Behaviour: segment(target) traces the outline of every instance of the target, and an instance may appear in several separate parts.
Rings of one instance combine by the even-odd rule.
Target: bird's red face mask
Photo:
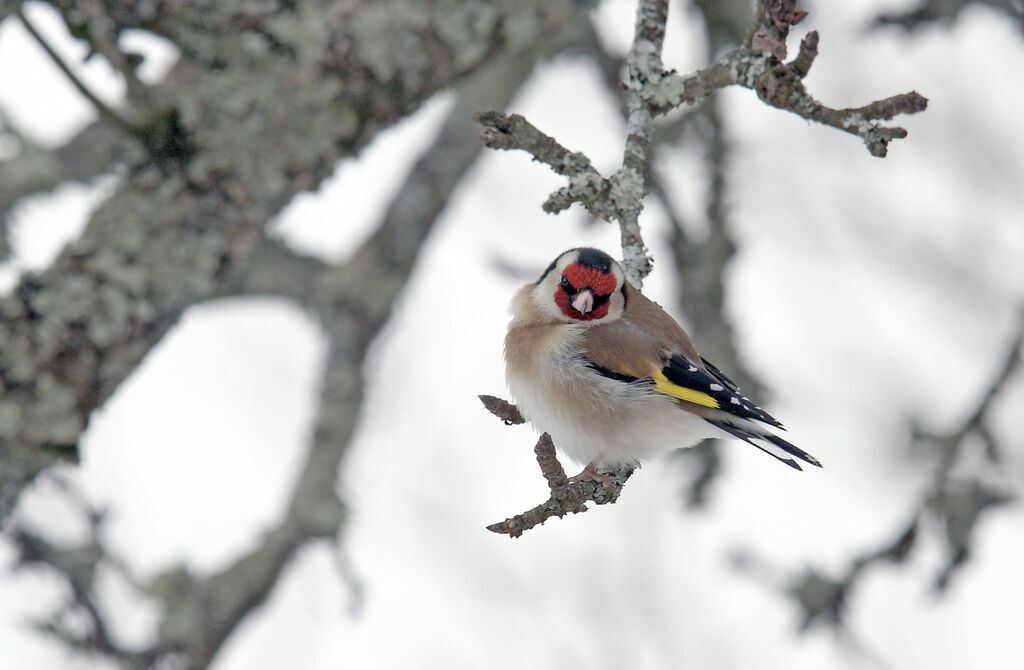
[[[602,272],[577,262],[567,266],[563,272],[560,283],[554,294],[555,302],[564,314],[573,319],[584,321],[600,319],[608,314],[610,297],[617,285],[617,280],[613,272]]]

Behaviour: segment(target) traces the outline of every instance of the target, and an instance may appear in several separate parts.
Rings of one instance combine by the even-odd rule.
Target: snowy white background
[[[816,3],[790,43],[811,28],[821,32],[821,53],[806,83],[817,99],[839,108],[915,89],[931,100],[925,113],[896,120],[911,131],[879,161],[857,139],[766,107],[745,89],[720,93],[734,150],[727,203],[740,250],[729,270],[729,306],[744,359],[772,390],[771,411],[788,425],[791,440],[821,458],[825,470],[798,474],[738,442],[722,447],[728,474],[717,483],[709,511],[682,512],[683,473],[671,458],[650,462],[631,480],[618,504],[547,524],[512,542],[483,528],[546,498],[529,427],[507,428],[480,408],[476,393],[505,394],[501,353],[508,298],[523,280],[496,271],[496,258],[537,274],[560,250],[585,244],[617,252],[618,233],[608,225],[587,226],[579,210],[550,218],[539,205],[561,181],[523,154],[487,152],[456,192],[370,360],[364,420],[340,479],[352,518],[341,545],[318,544],[300,553],[264,607],[248,618],[215,661],[216,670],[367,668],[876,668],[821,629],[797,636],[798,611],[769,587],[729,567],[728,552],[746,547],[787,569],[842,570],[851,555],[886,541],[905,521],[928,481],[923,460],[906,451],[905,420],[912,413],[939,430],[961,422],[1003,357],[1024,288],[1024,131],[1024,37],[1007,19],[983,9],[969,9],[951,29],[864,31],[876,12],[908,3]],[[94,504],[110,510],[107,539],[142,581],[182,561],[198,572],[217,570],[254,543],[280,514],[308,440],[325,346],[313,320],[281,299],[219,301],[192,309],[89,424],[80,467],[61,473]],[[943,549],[930,535],[906,567],[876,569],[852,596],[849,626],[890,668],[1014,668],[1024,656],[1019,603],[1024,595],[1024,510],[1014,507],[985,515],[973,557],[941,599],[928,590]],[[296,248],[338,261],[366,234],[451,103],[443,94],[382,136],[357,160],[344,162],[318,192],[297,198],[274,226]],[[621,160],[623,124],[596,70],[583,60],[559,59],[539,69],[511,107],[608,174]],[[0,108],[39,143],[57,146],[95,115],[15,21],[0,24]],[[73,655],[26,625],[66,599],[59,580],[41,570],[0,573],[0,668],[109,668],[108,662]],[[118,182],[110,176],[22,202],[13,216],[14,258],[0,269],[0,289],[9,290],[22,270],[44,268]],[[49,536],[73,543],[85,530],[66,495],[51,479],[23,499],[18,516]],[[154,633],[155,613],[108,570],[103,598],[121,639],[143,645]],[[695,155],[684,148],[661,153],[678,207],[699,221],[707,186]],[[1024,446],[1013,428],[1024,407],[1024,386],[1018,378],[997,405],[997,428],[1008,449],[1005,485],[1024,490]],[[669,308],[677,299],[663,215],[652,205],[641,220],[658,264],[644,291]],[[704,65],[696,20],[677,10],[671,18],[664,61],[682,72]],[[631,37],[634,3],[613,0],[597,12],[605,40],[622,52]],[[25,8],[61,51],[78,62],[85,48],[71,41],[53,12],[32,2]],[[150,54],[142,76],[157,80],[177,56],[172,46],[145,35],[132,35],[130,46]],[[98,59],[77,69],[110,102],[122,95],[118,77]],[[0,567],[12,564],[15,548],[0,538]],[[346,573],[359,580],[361,597],[346,583]]]

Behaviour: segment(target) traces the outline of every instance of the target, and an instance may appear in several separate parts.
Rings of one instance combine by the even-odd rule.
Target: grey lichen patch
[[[566,154],[562,160],[555,167],[560,174],[566,174],[573,177],[582,176],[586,173],[588,177],[600,180],[600,176],[593,167],[589,158],[584,154],[580,152],[572,152]]]
[[[634,268],[647,267],[647,271],[643,272],[643,275],[648,274],[650,269],[648,266],[652,264],[649,251],[646,246],[630,246],[624,249],[623,256],[623,262],[625,267],[630,267]]]
[[[875,126],[864,118],[863,115],[856,113],[851,113],[841,119],[841,123],[844,128],[859,135],[864,136],[873,130]]]
[[[647,82],[656,82],[661,77],[660,60],[660,50],[656,44],[650,40],[637,38],[627,56],[627,63],[631,70],[635,72],[635,76],[626,85],[633,87],[640,86]]]
[[[592,214],[608,221],[612,221],[616,214],[606,195],[610,186],[608,181],[602,178],[595,170],[591,169],[572,173],[569,177],[569,185],[551,194],[542,207],[547,213],[556,213],[568,208],[575,202],[579,202]]]
[[[0,331],[0,351],[3,351],[3,358],[0,362],[0,369],[7,380],[16,384],[26,384],[32,381],[37,371],[37,364],[31,340],[26,332],[20,330],[11,332]]]
[[[610,179],[611,184],[610,197],[618,209],[626,211],[639,209],[643,197],[645,184],[642,175],[631,169],[624,168],[617,171]]]
[[[577,172],[572,174],[569,180],[569,192],[575,197],[587,200],[592,200],[602,196],[607,182],[595,172]]]
[[[87,275],[71,275],[66,277],[60,291],[49,290],[40,292],[34,299],[32,303],[33,308],[46,319],[62,326],[68,323],[85,322],[95,311],[95,286],[93,278]],[[43,352],[44,357],[51,352]]]
[[[382,81],[394,80],[403,69],[402,63],[418,60],[416,56],[417,33],[429,27],[429,9],[422,3],[410,2],[406,0],[384,0],[366,5],[351,19],[351,30],[347,31],[352,43],[352,58],[369,68],[375,78]]]
[[[358,130],[357,115],[344,103],[338,101],[343,91],[337,78],[325,77],[318,67],[298,67],[294,61],[279,55],[269,55],[257,69],[236,68],[213,77],[182,121],[192,130],[196,143],[204,149],[188,167],[191,180],[216,186],[219,180],[229,179],[237,190],[232,197],[237,200],[285,193],[292,187],[281,158],[287,156],[288,162],[296,166],[331,162],[336,153],[336,143],[345,141]]]
[[[37,369],[43,363],[50,361],[68,349],[68,330],[85,325],[92,319],[101,318],[97,313],[95,284],[93,278],[80,274],[66,276],[59,289],[43,289],[31,300],[31,307],[35,316],[35,326],[30,337],[25,331],[15,336],[15,346],[24,338],[29,338],[30,344],[19,352],[24,358],[16,362]]]
[[[216,285],[218,268],[227,251],[228,240],[212,229],[197,235],[180,236],[172,227],[161,231],[156,238],[163,251],[158,257],[150,258],[150,291],[157,296],[164,305],[157,304],[158,308],[165,308],[171,304],[190,304],[203,297],[208,296]],[[180,270],[186,266],[190,271],[184,275]]]
[[[291,12],[281,12],[268,17],[264,25],[264,30],[273,36],[278,43],[286,44],[296,60],[304,66],[313,65],[322,62],[324,55],[324,45],[329,45],[336,36],[336,26],[346,24],[345,14],[349,9],[347,3],[341,2],[296,2]]]
[[[768,54],[757,52],[733,52],[722,59],[728,66],[731,72],[731,80],[746,88],[755,88],[761,77],[767,73],[770,67]]]
[[[129,296],[111,286],[100,286],[97,293],[97,315],[87,324],[87,334],[92,343],[99,348],[104,348],[113,344],[120,338],[122,333],[130,329],[134,312],[133,302]]]
[[[127,295],[138,296],[142,295],[146,289],[148,269],[138,262],[140,247],[130,247],[126,255],[123,250],[117,250],[106,247],[100,249],[86,260],[86,264],[99,280],[106,284],[117,288]]]
[[[433,14],[433,25],[440,39],[451,48],[455,65],[459,69],[465,69],[482,57],[492,47],[491,40],[487,38],[494,33],[500,16],[497,8],[486,3],[472,4],[458,3],[450,11]]]
[[[642,87],[640,93],[643,99],[650,104],[660,108],[672,108],[689,101],[686,92],[687,82],[682,77],[674,76],[660,77],[657,83],[649,82]]]
[[[14,402],[4,400],[0,400],[0,439],[9,439],[15,437],[21,420],[22,412],[22,408]]]
[[[536,13],[532,12],[521,12],[505,18],[502,24],[504,39],[510,48],[518,50],[533,42],[536,38],[540,21]]]
[[[84,423],[76,408],[76,394],[65,384],[57,380],[55,376],[49,373],[43,373],[38,378],[35,385],[35,402],[27,409],[28,421],[21,434],[28,442],[41,445],[51,444],[64,445],[75,443],[84,427]]]
[[[270,51],[271,46],[267,38],[259,33],[251,32],[245,32],[240,35],[238,41],[241,48],[246,52],[254,56],[261,56]]]

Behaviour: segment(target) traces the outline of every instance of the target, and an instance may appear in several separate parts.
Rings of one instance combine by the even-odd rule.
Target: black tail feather
[[[821,464],[815,457],[777,436],[767,432],[755,432],[729,422],[704,419],[718,428],[756,447],[776,459],[797,470],[802,470],[799,464],[792,459],[783,457],[759,444],[754,440],[765,440],[805,462],[820,468]]]
[[[816,467],[821,468],[821,463],[813,456],[778,436],[767,432],[761,437],[771,442],[785,451]]]

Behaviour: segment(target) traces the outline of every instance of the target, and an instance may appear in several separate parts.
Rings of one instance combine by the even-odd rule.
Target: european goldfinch
[[[759,448],[797,470],[801,469],[793,457],[820,468],[819,460],[769,431],[765,426],[783,428],[779,422],[742,395],[736,385],[698,353],[684,329],[658,305],[626,281],[622,266],[607,254],[594,248],[575,248],[558,255],[537,281],[521,288],[513,298],[511,320],[504,347],[508,384],[522,415],[551,438],[571,458],[587,466],[576,479],[604,479],[594,469],[601,465],[635,464],[659,451],[690,446],[705,438],[734,436]]]

